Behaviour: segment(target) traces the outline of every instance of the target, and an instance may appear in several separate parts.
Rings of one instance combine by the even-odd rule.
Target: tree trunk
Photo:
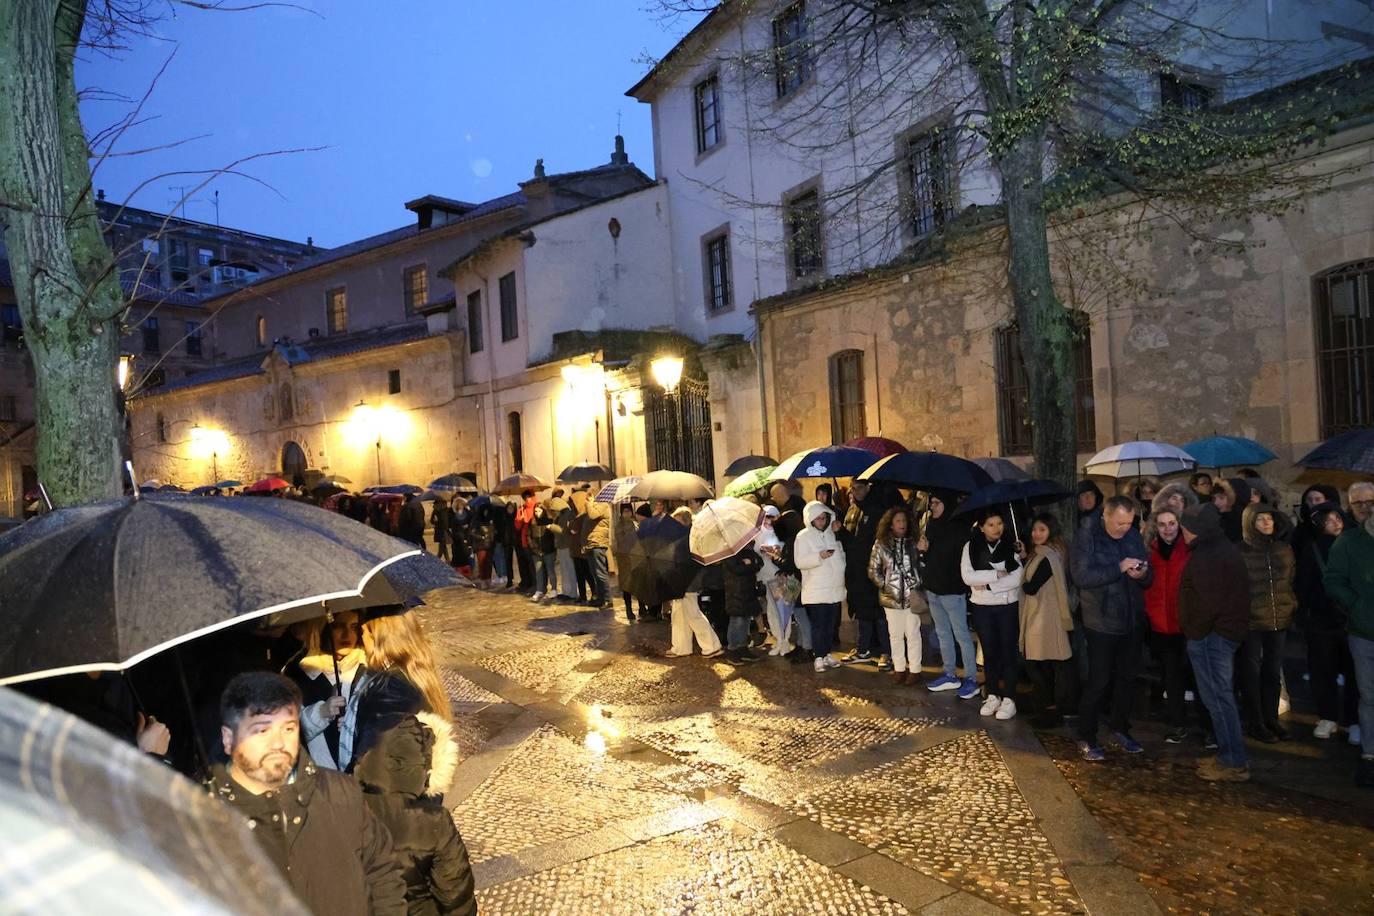
[[[1044,134],[1034,131],[1016,140],[1008,151],[996,160],[1001,176],[1010,242],[1009,278],[1020,335],[1021,351],[1028,378],[1033,451],[1038,476],[1057,481],[1073,492],[1078,472],[1075,398],[1074,323],[1055,292],[1050,265],[1044,198]],[[1070,523],[1065,532],[1072,532],[1072,512],[1064,520]]]
[[[120,424],[114,377],[122,296],[90,194],[89,150],[79,121],[72,66],[85,3],[54,0],[0,0],[0,210],[25,337],[35,368],[38,475],[56,504],[66,505],[118,495]]]

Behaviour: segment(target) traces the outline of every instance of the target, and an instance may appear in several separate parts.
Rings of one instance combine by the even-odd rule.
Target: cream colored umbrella
[[[706,503],[694,517],[690,533],[689,546],[692,557],[702,564],[711,564],[733,556],[750,543],[761,530],[765,516],[763,507],[747,500],[731,497],[723,497]]]

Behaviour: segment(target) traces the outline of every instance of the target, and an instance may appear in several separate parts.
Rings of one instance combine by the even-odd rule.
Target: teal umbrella
[[[1206,438],[1193,441],[1183,446],[1183,450],[1196,459],[1198,466],[1216,468],[1260,465],[1276,459],[1277,455],[1266,447],[1252,439],[1242,437],[1214,435]]]
[[[729,497],[742,497],[770,485],[770,476],[776,467],[771,465],[749,471],[732,481],[723,491],[723,495]]]

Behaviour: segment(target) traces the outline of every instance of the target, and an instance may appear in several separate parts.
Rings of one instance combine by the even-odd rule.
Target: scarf
[[[1172,553],[1178,542],[1177,537],[1173,543],[1166,542],[1162,537],[1156,537],[1155,541],[1155,545],[1160,554],[1163,559],[1168,560]]]
[[[995,569],[997,563],[1004,563],[1003,569],[1009,573],[1021,567],[1016,558],[1012,542],[1004,536],[997,541],[990,543],[981,534],[969,540],[969,552],[970,564],[974,569],[985,570]]]

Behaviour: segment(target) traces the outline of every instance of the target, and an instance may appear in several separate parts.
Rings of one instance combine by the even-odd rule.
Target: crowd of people
[[[1226,480],[1195,473],[1188,484],[1139,480],[1130,493],[1107,496],[1090,480],[1077,493],[1077,530],[1066,539],[1058,515],[1021,513],[1011,506],[961,514],[957,492],[905,493],[892,485],[856,480],[847,492],[822,483],[808,503],[796,482],[778,483],[747,497],[763,506],[763,529],[753,543],[733,557],[703,570],[684,597],[672,602],[672,657],[700,652],[742,665],[768,654],[811,663],[818,675],[843,664],[870,662],[902,684],[979,701],[982,716],[1006,721],[1028,706],[1037,728],[1070,727],[1085,760],[1103,761],[1108,746],[1132,755],[1144,752],[1130,727],[1145,683],[1167,722],[1166,743],[1199,742],[1215,756],[1202,756],[1197,775],[1212,782],[1249,779],[1245,737],[1268,744],[1285,741],[1287,633],[1298,630],[1306,645],[1306,673],[1318,717],[1313,736],[1326,741],[1341,735],[1362,750],[1355,781],[1374,787],[1374,734],[1362,734],[1359,720],[1374,721],[1374,483],[1351,486],[1345,507],[1334,488],[1317,485],[1305,490],[1294,519],[1282,510],[1274,490],[1252,470]],[[646,518],[671,513],[690,526],[692,508],[655,503],[620,507],[612,545],[617,558]],[[836,649],[844,612],[855,624],[855,646],[845,654]],[[938,674],[923,675],[927,654],[940,657]],[[633,620],[632,595],[624,594],[626,616]]]

